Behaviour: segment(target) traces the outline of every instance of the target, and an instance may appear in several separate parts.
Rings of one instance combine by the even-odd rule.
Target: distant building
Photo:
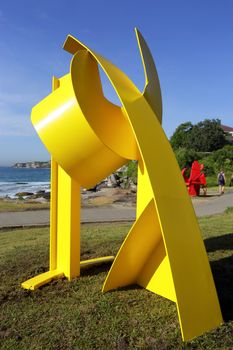
[[[224,132],[230,134],[233,138],[233,127],[231,127],[224,125],[220,124],[222,125],[220,125]]]
[[[225,133],[225,135],[226,139],[229,144],[233,144],[233,127],[228,126],[221,124],[220,125],[222,129]]]

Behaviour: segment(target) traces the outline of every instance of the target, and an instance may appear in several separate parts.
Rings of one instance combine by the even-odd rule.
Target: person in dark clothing
[[[220,171],[217,178],[219,187],[219,193],[220,195],[224,194],[225,185],[226,181],[224,172],[225,171],[221,170]]]

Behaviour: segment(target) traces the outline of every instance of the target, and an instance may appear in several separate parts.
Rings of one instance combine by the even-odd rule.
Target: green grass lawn
[[[49,233],[48,228],[39,229],[17,230],[0,232],[1,304],[0,349],[18,349],[65,350],[78,349],[82,350],[101,349],[111,350],[140,349],[157,349],[161,350],[170,349],[233,349],[233,210],[229,209],[225,214],[199,219],[219,296],[225,323],[220,327],[197,338],[189,343],[183,344],[181,338],[175,303],[147,291],[137,286],[133,286],[102,294],[101,288],[110,266],[104,265],[82,270],[81,277],[69,282],[65,279],[55,281],[33,292],[20,289],[20,282],[48,270]],[[82,260],[92,257],[115,254],[129,229],[129,224],[103,224],[99,225],[82,226],[82,240],[81,244]]]
[[[8,212],[23,211],[34,210],[45,209],[49,209],[50,204],[48,203],[28,202],[24,200],[8,200],[0,199],[0,212]]]

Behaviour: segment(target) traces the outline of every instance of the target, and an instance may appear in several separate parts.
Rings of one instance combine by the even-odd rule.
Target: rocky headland
[[[35,161],[31,162],[20,162],[16,163],[11,167],[16,168],[35,168],[33,169],[42,168],[50,168],[51,163],[49,162],[51,161],[42,162],[44,161]]]

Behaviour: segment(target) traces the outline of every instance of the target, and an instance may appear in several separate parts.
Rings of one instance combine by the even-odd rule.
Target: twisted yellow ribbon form
[[[98,258],[80,263],[80,185],[88,188],[100,181],[131,159],[138,161],[137,218],[121,247],[106,278],[103,288],[103,292],[136,283],[151,291],[176,302],[183,340],[188,340],[221,324],[222,318],[218,300],[210,268],[196,217],[175,157],[161,126],[162,116],[162,106],[159,80],[151,53],[140,32],[136,30],[137,38],[145,73],[145,90],[141,93],[128,77],[109,61],[91,50],[69,34],[63,48],[73,55],[69,74],[53,81],[53,92],[32,109],[32,122],[40,137],[52,156],[52,186],[50,240],[50,271],[22,283],[23,288],[34,289],[58,276],[65,276],[70,279],[80,275],[80,266],[103,261],[111,261],[113,257]],[[121,107],[115,105],[104,97],[98,67],[98,63],[106,74],[121,101]]]

